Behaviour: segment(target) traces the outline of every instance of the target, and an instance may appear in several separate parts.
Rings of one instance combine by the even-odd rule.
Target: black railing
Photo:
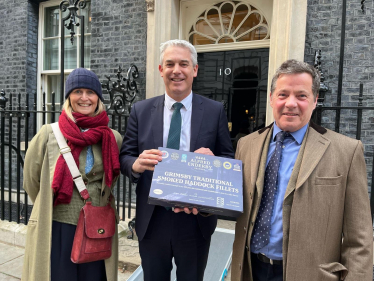
[[[340,106],[341,102],[339,98],[341,95],[341,89],[339,89],[338,95],[338,101],[336,106],[324,106],[325,95],[329,88],[324,83],[325,78],[321,68],[321,50],[317,50],[315,56],[314,67],[319,71],[321,78],[320,90],[316,108],[313,114],[313,119],[317,124],[329,127],[336,132],[341,132],[341,110],[350,110],[351,112],[350,117],[356,118],[355,125],[356,129],[346,129],[341,133],[354,137],[358,140],[362,140],[362,136],[363,112],[371,112],[370,116],[374,116],[374,106],[364,106],[363,103],[364,98],[363,93],[364,88],[363,83],[360,83],[359,88],[358,102],[356,106]],[[374,152],[366,151],[365,154],[366,158],[372,157],[371,166],[368,167],[368,189],[370,192],[370,202],[372,218],[374,218]],[[329,112],[335,113],[335,116],[332,118],[334,121],[323,120],[323,113],[327,113]],[[374,143],[366,143],[363,140],[363,144],[368,146],[372,145],[374,148]],[[356,111],[356,115],[352,113]]]
[[[0,148],[1,158],[0,165],[1,177],[0,181],[1,185],[0,214],[1,220],[16,221],[14,222],[27,224],[32,208],[28,201],[28,194],[22,189],[23,177],[23,164],[25,154],[28,148],[28,143],[37,132],[40,127],[44,124],[52,123],[58,120],[61,111],[55,111],[56,107],[54,93],[52,93],[51,103],[47,103],[45,94],[42,95],[43,102],[39,111],[35,102],[30,108],[29,103],[29,94],[24,95],[18,94],[6,94],[3,89],[0,94],[0,118],[1,122],[0,135]],[[133,102],[139,99],[136,80],[139,76],[137,67],[131,64],[124,78],[120,67],[118,70],[115,81],[112,81],[111,77],[106,75],[107,81],[102,84],[104,96],[109,96],[109,104],[107,104],[107,112],[111,120],[109,124],[111,128],[116,130],[123,136],[126,130],[128,118],[130,113]],[[134,187],[126,176],[120,176],[114,191],[117,204],[117,210],[120,216],[124,219],[127,211],[127,217],[131,219],[131,209],[135,207]],[[34,94],[33,100],[37,102],[37,95]]]
[[[371,112],[369,116],[374,116],[374,107],[363,106],[363,85],[361,82],[360,86],[359,99],[357,106],[323,106],[323,103],[318,103],[318,104],[315,110],[313,118],[316,123],[323,126],[328,127],[328,122],[323,122],[323,113],[326,112],[326,113],[331,112],[335,113],[335,120],[339,117],[342,110],[349,110],[353,113],[351,115],[355,117],[356,129],[343,130],[345,132],[341,132],[340,122],[335,121],[331,129],[337,132],[340,132],[356,138],[358,140],[362,140],[362,132],[364,131],[362,127],[363,121],[363,112],[367,111]],[[370,202],[372,218],[374,218],[374,157],[374,152],[368,152],[366,150],[365,154],[366,158],[372,157],[371,168],[368,164],[368,190],[370,190]],[[364,142],[363,140],[363,144],[368,146],[370,145],[374,146],[374,144],[369,144]],[[353,114],[354,111],[357,114]],[[371,156],[370,153],[373,155]]]

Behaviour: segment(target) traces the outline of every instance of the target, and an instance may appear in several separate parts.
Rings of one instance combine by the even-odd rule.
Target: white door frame
[[[268,94],[270,88],[271,78],[281,63],[288,59],[295,59],[303,61],[304,57],[306,26],[307,12],[307,0],[273,0],[272,9],[270,42],[261,44],[268,44],[270,48],[269,57],[269,67]],[[158,70],[159,60],[159,47],[161,43],[171,39],[183,38],[180,33],[181,27],[180,19],[182,18],[181,7],[182,3],[196,1],[194,0],[146,0],[147,4],[147,50],[146,83],[146,99],[163,94],[165,90],[163,83]],[[273,118],[272,109],[267,102],[267,109],[266,124],[273,122]],[[212,51],[220,50],[219,44]],[[240,49],[246,48],[241,45]],[[259,1],[253,0],[253,3]],[[269,93],[267,98],[269,101]]]

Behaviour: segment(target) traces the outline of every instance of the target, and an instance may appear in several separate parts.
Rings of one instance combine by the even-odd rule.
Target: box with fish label
[[[150,204],[159,205],[167,207],[195,207],[201,212],[214,214],[231,217],[237,217],[243,212],[242,167],[242,162],[238,160],[201,154],[159,147],[158,149],[163,152],[162,161],[155,166],[148,202]]]

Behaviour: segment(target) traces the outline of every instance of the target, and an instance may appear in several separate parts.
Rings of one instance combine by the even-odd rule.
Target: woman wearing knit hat
[[[109,259],[79,264],[75,264],[70,260],[75,231],[81,209],[85,204],[74,184],[69,168],[62,155],[55,136],[50,125],[44,125],[30,143],[24,162],[24,187],[34,204],[32,213],[29,220],[22,280],[43,281],[58,281],[62,280],[77,281],[91,280],[89,281],[117,280],[118,268],[118,243],[117,228],[112,241],[112,255]],[[118,157],[122,139],[121,135],[108,127],[109,119],[105,110],[100,82],[93,72],[83,68],[77,68],[68,76],[65,86],[65,101],[58,125],[70,149],[91,199],[93,206],[105,206],[109,201],[115,210],[115,203],[112,199],[112,189],[120,172],[120,167]]]

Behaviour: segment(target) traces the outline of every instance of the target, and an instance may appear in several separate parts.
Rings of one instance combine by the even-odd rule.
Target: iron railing
[[[0,211],[0,220],[16,221],[14,222],[27,224],[32,208],[28,201],[28,194],[22,189],[23,179],[23,171],[24,157],[28,147],[28,143],[37,132],[39,127],[44,124],[52,123],[58,120],[60,112],[55,110],[56,106],[55,101],[55,92],[51,94],[51,103],[47,105],[46,96],[44,92],[41,111],[37,109],[37,95],[33,94],[35,103],[30,107],[29,102],[30,98],[29,94],[24,95],[12,93],[8,94],[3,89],[0,93],[0,118],[1,122],[0,135],[0,151],[1,155],[0,168],[1,173],[0,178],[1,188]],[[139,76],[138,70],[135,65],[131,65],[128,70],[124,78],[122,74],[122,70],[119,66],[115,80],[106,75],[107,81],[102,84],[104,95],[109,96],[109,104],[107,104],[107,112],[111,120],[109,124],[111,128],[116,130],[123,136],[125,133],[129,116],[133,102],[139,99],[136,80]],[[126,176],[120,176],[114,191],[117,205],[117,211],[123,219],[126,217],[126,206],[127,208],[127,217],[131,219],[131,208],[134,208],[134,186]],[[38,118],[40,123],[37,123]]]
[[[337,106],[324,106],[326,92],[330,89],[324,84],[325,78],[321,66],[321,50],[315,51],[314,67],[319,71],[321,79],[319,96],[318,97],[317,105],[312,118],[315,123],[327,127],[330,125],[331,129],[336,132],[346,134],[359,140],[362,140],[363,122],[363,112],[370,112],[368,116],[374,116],[374,106],[364,106],[363,103],[364,97],[363,93],[364,87],[363,83],[359,83],[359,93],[357,106],[341,106],[341,88],[339,89],[337,101]],[[373,146],[373,151],[366,151],[365,155],[368,159],[372,154],[371,168],[369,165],[368,170],[372,170],[368,174],[368,190],[370,190],[370,202],[372,218],[374,218],[374,143],[366,143],[363,141],[364,146]],[[351,110],[349,117],[355,118],[355,131],[354,128],[345,129],[343,133],[341,127],[341,110]],[[327,114],[332,113],[336,115],[331,118],[335,120],[329,124],[330,122],[323,120],[323,113]],[[341,83],[342,79],[339,79],[339,86]]]

